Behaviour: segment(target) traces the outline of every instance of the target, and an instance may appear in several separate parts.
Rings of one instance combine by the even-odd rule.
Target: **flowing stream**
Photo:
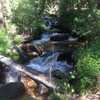
[[[69,72],[71,69],[72,71],[73,65],[72,54],[71,52],[69,56],[65,55],[67,54],[62,52],[57,51],[52,45],[52,50],[48,51],[49,50],[45,51],[43,50],[45,49],[41,50],[43,51],[41,55],[42,56],[39,56],[29,61],[26,65],[26,67],[28,67],[34,70],[36,70],[45,74],[49,74],[50,76],[51,77],[52,77],[52,73],[58,71],[65,74]],[[61,33],[44,32],[43,32],[43,34],[42,34],[40,39],[38,40],[34,40],[31,42],[34,47],[35,45],[35,47],[40,49],[43,48],[45,48],[45,44],[50,43],[48,42],[52,42],[51,39],[51,37],[57,37],[57,36],[59,37],[59,33],[61,36]],[[19,82],[21,80],[21,76],[19,72],[16,69],[7,67],[2,71],[4,71],[5,79],[4,83],[6,84],[14,82]],[[62,38],[62,39],[61,38],[58,38],[59,41],[61,41],[59,42],[63,41],[63,39],[64,38],[66,42],[67,40],[68,42],[68,40],[67,36],[65,34],[64,34]],[[51,28],[51,26],[52,26],[50,22],[49,23],[50,26],[48,27]],[[61,46],[59,46],[59,48],[64,48]],[[64,37],[66,36],[66,37],[65,39]],[[76,39],[73,40],[76,41]],[[65,58],[63,57],[66,56]],[[69,62],[70,60],[70,64]]]
[[[44,54],[43,55],[32,60],[31,60],[27,66],[27,67],[31,67],[31,68],[39,71],[43,73],[49,73],[50,68],[52,72],[57,71],[62,72],[60,73],[65,73],[71,69],[72,69],[73,66],[68,64],[67,65],[67,61],[58,61],[59,55],[60,57],[60,52],[48,52]]]

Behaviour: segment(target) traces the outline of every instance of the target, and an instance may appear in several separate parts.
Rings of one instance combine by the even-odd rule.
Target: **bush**
[[[39,29],[40,27],[40,30],[42,26],[40,25],[42,24],[40,11],[39,6],[39,2],[41,1],[37,0],[22,0],[20,1],[15,1],[17,2],[17,6],[15,6],[15,9],[13,6],[12,11],[12,21],[17,27],[19,32],[23,32],[32,33],[33,30],[34,32],[35,28],[37,31],[37,27]]]
[[[7,54],[7,51],[8,53],[10,46],[11,48],[11,41],[8,36],[5,30],[4,29],[0,29],[0,54]]]
[[[75,33],[79,35],[80,36],[85,36],[94,34],[98,32],[99,30],[100,32],[100,17],[99,19],[100,13],[98,13],[98,11],[96,7],[96,0],[60,0],[59,7],[60,7],[59,9],[60,21],[59,21],[64,28],[65,26],[65,29],[69,28],[70,29],[74,32],[72,33]]]
[[[99,42],[100,44],[100,40],[99,38],[95,38],[97,39],[95,40],[89,44],[86,48],[81,48],[77,50],[76,55],[77,53],[76,58],[77,61],[76,66],[76,73],[74,74],[76,78],[76,88],[74,83],[73,86],[77,91],[81,91],[81,92],[85,90],[85,91],[90,88],[95,87],[95,86],[97,83],[96,79],[99,75],[100,77],[100,47]]]
[[[68,74],[67,74],[66,78],[62,79],[64,80],[59,80],[57,81],[58,85],[59,87],[60,85],[60,89],[59,92],[58,91],[56,94],[57,96],[57,93],[59,93],[61,95],[63,95],[67,93],[81,93],[79,94],[85,93],[89,90],[90,91],[95,88],[98,84],[97,80],[95,79],[98,77],[100,77],[100,47],[99,42],[100,44],[100,38],[96,37],[98,38],[95,38],[95,40],[88,44],[86,47],[77,49],[76,52],[75,61],[76,59],[75,69],[71,72]],[[58,97],[60,97],[59,95]]]
[[[12,41],[10,37],[9,38],[8,33],[6,33],[5,29],[0,29],[0,54],[4,55],[9,56],[14,59],[17,60],[19,57],[17,52],[12,52],[11,49],[12,45]]]
[[[24,40],[22,36],[20,35],[15,35],[14,39],[14,43],[17,45],[20,45],[23,41]]]

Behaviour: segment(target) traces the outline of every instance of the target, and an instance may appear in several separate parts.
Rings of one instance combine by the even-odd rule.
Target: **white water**
[[[57,59],[60,53],[58,52],[54,52],[56,53],[48,53],[40,57],[38,57],[34,59],[31,61],[30,62],[27,66],[28,67],[29,67],[35,70],[39,71],[43,73],[49,73],[49,70],[52,69],[51,71],[53,72],[54,71],[59,71],[63,73],[65,73],[70,70],[73,66],[69,65],[68,65],[66,61],[57,61]]]
[[[7,83],[16,82],[20,81],[20,72],[13,68],[8,68],[5,72],[5,78],[6,76],[5,81]]]

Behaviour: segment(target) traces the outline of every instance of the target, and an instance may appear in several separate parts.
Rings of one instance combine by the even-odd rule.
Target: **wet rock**
[[[29,59],[32,59],[40,55],[36,52],[30,52],[28,53]]]
[[[69,43],[70,42],[75,42],[79,39],[76,37],[75,38],[71,36],[68,38]]]
[[[44,98],[47,98],[48,95],[48,91],[47,91],[48,89],[44,86],[45,88],[41,87],[38,83],[35,82],[34,80],[32,80],[32,79],[25,75],[22,77],[22,83],[25,85],[25,88],[26,88],[26,93],[27,93],[27,95],[29,95],[29,96],[25,96],[25,97],[23,97],[23,99],[20,99],[20,100],[31,100],[32,99],[32,100],[48,100]],[[45,91],[44,89],[46,89]],[[40,92],[42,92],[42,94]],[[29,96],[31,96],[29,97]],[[30,97],[31,97],[31,98]],[[18,100],[19,100],[19,99]]]
[[[60,61],[68,61],[66,62],[70,65],[74,65],[74,50],[69,50],[66,52],[59,53],[61,54],[59,55],[57,60]]]
[[[0,63],[0,84],[4,83],[4,81],[5,77],[3,64]]]
[[[22,43],[21,48],[29,57],[29,58],[37,56],[41,53],[40,52],[35,46],[30,43],[25,43],[27,44],[23,44]],[[33,52],[34,52],[34,53],[33,54]]]
[[[57,18],[57,17],[58,16],[54,15],[47,16],[46,15],[42,17],[44,21],[45,24],[44,27],[45,30],[52,29],[56,27],[58,23]]]
[[[52,36],[50,38],[51,41],[63,41],[68,40],[69,36],[66,34],[60,34]]]
[[[23,84],[20,82],[14,82],[16,83],[12,83],[6,84],[0,87],[0,100],[11,100],[15,98],[17,98],[21,96],[25,93],[25,89]]]
[[[27,94],[32,96],[33,97],[37,96],[38,94],[38,84],[33,80],[26,75],[23,75],[21,81],[24,85],[26,89],[26,92]]]
[[[21,49],[26,52],[35,51],[37,51],[35,47],[30,43],[24,43],[26,44],[22,44]]]

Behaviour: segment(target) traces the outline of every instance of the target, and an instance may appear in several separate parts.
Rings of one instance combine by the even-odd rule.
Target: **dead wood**
[[[43,84],[49,88],[53,89],[57,88],[56,87],[53,82],[50,81],[48,76],[47,76],[44,74],[32,69],[32,70],[27,68],[26,70],[26,67],[15,62],[11,59],[2,55],[0,55],[0,62],[1,62],[6,65],[15,69],[16,70],[17,70],[25,74],[34,80],[38,82]]]

